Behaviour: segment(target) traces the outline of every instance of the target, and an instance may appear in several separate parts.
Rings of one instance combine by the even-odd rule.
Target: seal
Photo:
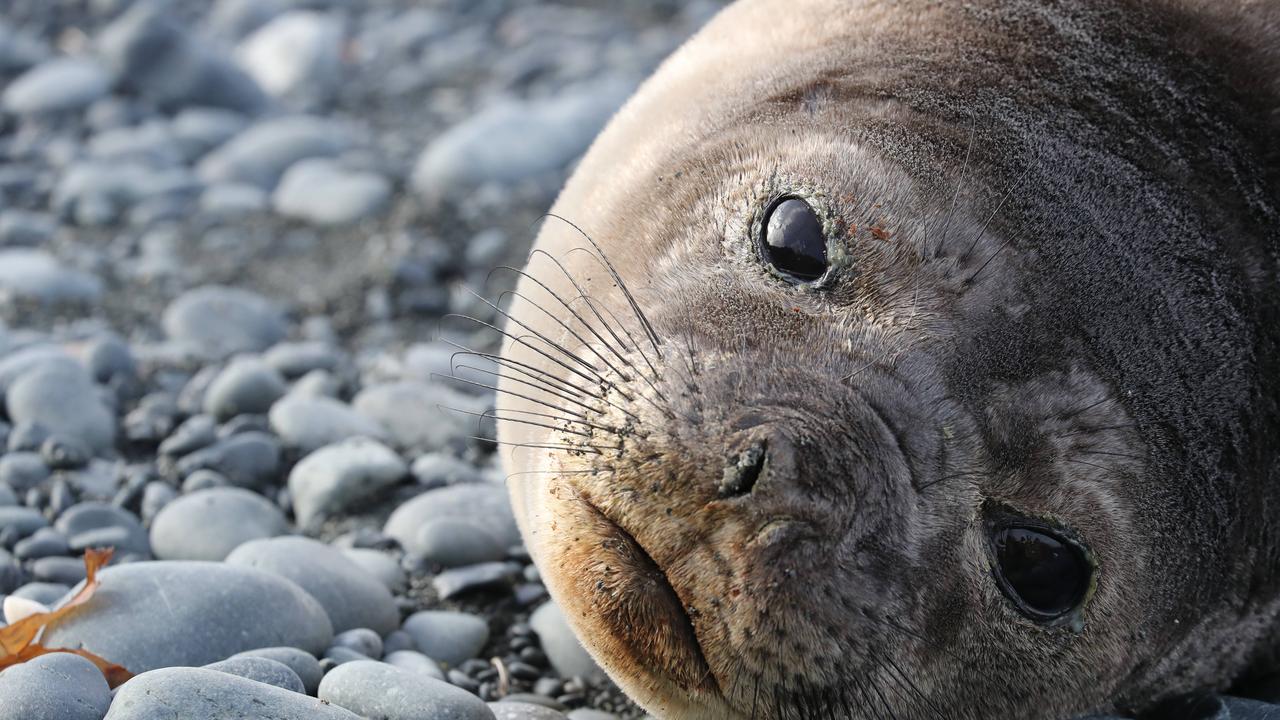
[[[1062,718],[1090,711],[1141,712],[1187,690],[1219,688],[1276,664],[1280,635],[1280,214],[1280,6],[1271,1],[1094,0],[745,0],[726,9],[648,79],[597,139],[558,198],[504,312],[504,347],[496,362],[498,435],[518,523],[550,591],[593,657],[641,705],[660,718]]]

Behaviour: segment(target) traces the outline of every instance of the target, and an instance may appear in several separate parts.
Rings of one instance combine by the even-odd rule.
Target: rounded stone
[[[249,541],[281,535],[287,531],[287,523],[279,508],[258,494],[240,488],[220,487],[197,491],[181,497],[164,506],[157,514],[152,524],[150,535],[151,546],[157,558],[168,560],[223,560],[237,547]]]
[[[115,419],[112,412],[105,407],[89,375],[82,367],[62,364],[55,364],[36,368],[18,377],[8,389],[5,398],[8,415],[15,423],[37,423],[52,433],[78,438],[98,454],[113,448],[115,437]]]
[[[0,720],[102,720],[111,702],[111,693],[103,674],[88,659],[69,653],[52,653],[15,665],[0,673]]]
[[[120,687],[104,720],[168,720],[172,718],[199,718],[203,720],[242,720],[246,718],[269,718],[273,720],[360,720],[359,716],[334,704],[252,680],[206,668],[186,667],[167,667],[137,676]]]
[[[320,604],[302,588],[278,576],[258,570],[219,563],[158,561],[109,566],[98,573],[101,584],[91,602],[45,632],[44,644],[54,647],[82,647],[138,673],[162,667],[208,664],[260,646],[290,646],[317,653],[330,645],[333,635],[331,623]]]
[[[245,658],[263,658],[281,663],[291,669],[301,681],[307,694],[314,695],[324,672],[319,661],[311,653],[292,647],[265,647],[234,654],[230,659]]]
[[[540,639],[543,650],[553,666],[562,677],[577,677],[604,678],[603,672],[582,646],[570,628],[559,606],[552,602],[547,602],[531,614],[529,623]]]
[[[387,653],[383,660],[387,663],[406,671],[441,681],[446,681],[445,674],[436,661],[420,652],[405,649]]]
[[[249,431],[234,434],[180,458],[176,464],[177,470],[183,477],[201,469],[212,470],[224,476],[235,486],[250,488],[260,488],[276,478],[281,460],[281,447],[275,437],[263,432]]]
[[[488,703],[489,707],[497,720],[566,720],[566,716],[562,713],[548,707],[531,703],[521,702],[500,701]]]
[[[406,671],[388,664],[369,660],[344,663],[330,671],[321,682],[318,694],[319,698],[367,717],[375,717],[384,720],[420,720],[424,718],[448,718],[452,720],[494,720],[494,716],[485,703],[473,695],[452,685]]]
[[[339,550],[321,542],[304,537],[290,536],[248,542],[235,549],[226,559],[227,565],[257,568],[291,580],[315,597],[328,614],[336,633],[355,628],[369,628],[383,636],[399,625],[399,612],[390,591],[376,578],[351,561]]]
[[[148,534],[136,517],[127,510],[108,503],[98,502],[82,502],[70,507],[57,518],[54,527],[64,535],[71,548],[79,550],[96,546],[92,541],[103,530],[114,528],[122,530],[120,534],[112,535],[117,553],[149,556],[151,552]]]
[[[277,400],[284,395],[287,389],[284,379],[276,370],[257,357],[239,357],[232,360],[213,381],[206,391],[204,399],[204,412],[224,421],[241,414],[265,414]]]
[[[83,108],[107,93],[110,88],[111,82],[109,74],[96,63],[88,59],[64,57],[50,60],[31,69],[11,82],[0,97],[0,102],[7,111],[19,114],[38,114],[77,110]]]
[[[375,440],[364,438],[352,438],[317,450],[298,462],[289,475],[288,484],[299,526],[308,527],[356,502],[372,497],[384,488],[394,484],[407,475],[408,467],[395,452]]]
[[[284,337],[287,329],[284,314],[278,306],[260,295],[243,289],[212,285],[207,285],[188,291],[173,301],[164,311],[162,321],[166,333],[175,340],[189,343],[196,349],[211,357],[221,358],[239,352],[258,352],[266,349]]]
[[[288,666],[278,661],[262,657],[237,657],[206,665],[205,668],[238,676],[298,693],[305,693],[305,686],[297,673]]]
[[[280,215],[323,226],[342,225],[352,223],[373,215],[387,204],[391,194],[391,184],[383,177],[372,172],[349,170],[327,158],[315,158],[299,161],[286,171],[272,197],[273,207]]]
[[[421,652],[437,661],[450,666],[455,666],[468,659],[476,657],[488,641],[489,629],[487,622],[478,616],[465,613],[449,611],[426,610],[415,613],[405,620],[402,629],[411,636]]]
[[[447,568],[464,566],[500,560],[506,557],[507,548],[489,532],[467,520],[446,518],[437,518],[423,523],[412,546],[413,552],[431,562]]]
[[[270,408],[269,419],[272,428],[288,446],[307,452],[354,437],[365,437],[385,442],[387,432],[378,424],[355,411],[351,406],[337,399],[321,396],[308,396],[292,393],[282,398]]]
[[[426,523],[437,520],[461,518],[488,533],[502,548],[517,545],[521,542],[506,489],[496,484],[479,483],[444,487],[425,492],[398,507],[389,517],[383,531],[398,540],[407,551],[420,554],[424,549],[420,542],[420,530]]]

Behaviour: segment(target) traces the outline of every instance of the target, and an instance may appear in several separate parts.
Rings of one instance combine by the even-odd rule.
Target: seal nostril
[[[767,457],[765,442],[758,442],[746,450],[732,457],[725,467],[717,489],[719,498],[730,498],[750,493],[762,473]]]

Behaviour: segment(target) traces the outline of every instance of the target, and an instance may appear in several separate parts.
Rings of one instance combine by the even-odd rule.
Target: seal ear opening
[[[723,472],[721,481],[717,487],[717,496],[724,499],[745,495],[751,492],[764,471],[768,456],[766,441],[760,440],[745,450],[729,458]]]

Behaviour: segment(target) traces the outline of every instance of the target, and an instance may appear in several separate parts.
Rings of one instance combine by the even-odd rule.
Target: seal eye
[[[769,213],[761,241],[761,252],[764,260],[791,282],[799,284],[813,281],[823,276],[828,269],[827,244],[821,222],[809,204],[795,197],[787,197],[776,202]]]
[[[1078,545],[1044,528],[1018,525],[995,527],[990,540],[996,562],[995,575],[1002,591],[1029,618],[1043,622],[1059,618],[1077,607],[1087,592],[1091,576],[1091,565]]]

